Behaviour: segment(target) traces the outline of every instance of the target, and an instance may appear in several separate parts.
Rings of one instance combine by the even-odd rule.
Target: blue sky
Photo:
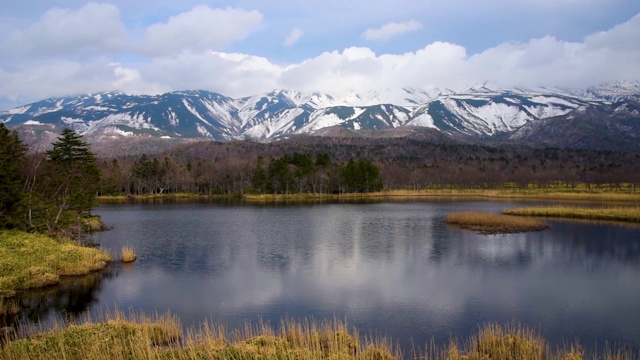
[[[236,97],[256,94],[278,88],[341,94],[402,87],[428,88],[439,87],[461,88],[485,81],[503,87],[583,87],[621,80],[638,80],[640,76],[640,2],[636,0],[498,0],[346,1],[277,0],[267,1],[117,0],[104,2],[32,0],[5,0],[0,3],[0,96],[0,110],[49,97],[118,90],[133,93],[153,93],[189,89],[206,89]]]

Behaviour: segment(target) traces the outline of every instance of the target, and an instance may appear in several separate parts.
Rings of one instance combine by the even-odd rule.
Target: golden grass
[[[496,188],[466,188],[451,186],[442,186],[425,189],[400,189],[366,193],[319,194],[311,193],[281,194],[252,194],[246,193],[241,196],[244,200],[254,202],[270,202],[293,201],[361,199],[371,198],[376,199],[380,198],[387,199],[458,198],[485,199],[495,200],[503,199],[507,200],[514,199],[549,200],[579,201],[618,202],[640,202],[640,192],[633,191],[635,188],[628,184],[619,187],[613,186],[588,187],[584,184],[577,184],[573,187],[563,184],[542,187],[532,184],[524,188],[510,184],[506,184],[502,187]],[[133,200],[139,201],[154,200],[190,200],[203,198],[212,199],[226,199],[234,196],[227,195],[204,195],[184,193],[171,193],[169,194],[147,194],[132,196],[101,196],[97,199],[102,202],[112,203],[125,202]]]
[[[467,199],[480,200],[517,200],[570,201],[614,202],[619,203],[640,202],[640,193],[604,191],[576,191],[557,189],[553,188],[549,189],[536,188],[530,189],[472,189],[450,188],[438,188],[436,189],[408,190],[391,190],[378,192],[364,193],[320,194],[307,193],[295,194],[244,194],[242,198],[246,201],[253,202],[313,201],[324,200],[376,199],[391,200],[426,199],[463,200]]]
[[[510,209],[503,211],[503,214],[523,216],[532,216],[556,218],[575,219],[602,221],[610,221],[623,222],[640,223],[640,207],[623,207],[619,206],[615,207],[586,207],[564,206],[538,206],[522,208]]]
[[[403,359],[405,355],[386,338],[360,336],[356,329],[351,329],[342,321],[283,320],[277,329],[263,323],[245,326],[231,331],[207,322],[184,333],[176,316],[168,315],[142,316],[134,314],[127,316],[117,312],[98,322],[86,321],[73,324],[54,324],[52,331],[34,330],[21,333],[19,337],[7,341],[0,349],[0,359],[13,360],[40,359],[93,359],[97,360],[126,359],[335,359],[353,359],[372,360]],[[557,359],[574,360],[599,357],[595,355],[589,355],[576,343],[553,351],[539,332],[525,326],[488,324],[483,326],[473,335],[461,344],[454,340],[444,347],[428,346],[424,349],[414,349],[408,357],[414,359],[419,354],[425,354],[424,359],[443,360],[477,360],[500,359],[529,360]],[[638,355],[622,347],[607,347],[602,357],[612,360],[639,359]]]
[[[94,248],[84,247],[69,241],[60,242],[44,235],[28,233],[17,231],[1,231],[0,236],[0,298],[14,295],[16,290],[36,288],[57,284],[60,280],[60,276],[84,275],[104,268],[110,260],[109,255]]]
[[[445,222],[466,229],[479,232],[484,234],[513,233],[531,231],[537,231],[542,230],[548,227],[544,222],[538,220],[498,214],[475,212],[463,212],[450,214],[445,218]]]
[[[381,360],[399,358],[399,354],[393,351],[389,343],[381,339],[362,339],[354,329],[350,331],[344,323],[338,321],[328,322],[304,321],[299,322],[284,320],[277,331],[267,324],[261,323],[255,326],[247,325],[243,328],[228,332],[221,326],[205,323],[198,330],[190,329],[185,336],[176,318],[168,315],[151,317],[131,316],[127,318],[117,312],[101,322],[87,322],[65,326],[57,326],[55,330],[36,334],[28,332],[24,338],[7,342],[0,350],[0,359],[133,359],[377,359]]]
[[[121,261],[124,263],[129,263],[134,262],[137,258],[137,256],[134,250],[130,247],[123,247],[122,250]]]

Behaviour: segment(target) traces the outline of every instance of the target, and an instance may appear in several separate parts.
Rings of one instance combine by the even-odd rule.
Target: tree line
[[[100,170],[96,164],[96,157],[90,150],[89,144],[83,141],[81,136],[68,129],[63,130],[58,139],[52,145],[52,149],[39,154],[28,154],[27,147],[14,131],[9,130],[4,124],[0,123],[0,229],[17,229],[40,232],[61,233],[68,237],[79,238],[87,229],[88,219],[92,216],[91,211],[96,205],[96,195],[99,189],[101,178]]]
[[[174,192],[208,195],[220,194],[229,195],[246,193],[267,194],[368,192],[384,189],[415,189],[453,187],[469,188],[473,187],[498,188],[506,186],[525,187],[531,186],[546,187],[561,182],[569,186],[584,184],[590,187],[620,187],[624,184],[631,186],[633,191],[640,182],[640,154],[611,151],[595,151],[549,148],[495,147],[472,144],[441,143],[408,139],[379,139],[303,137],[266,144],[248,141],[221,142],[202,142],[178,146],[150,155],[131,155],[99,160],[99,166],[103,174],[100,190],[103,195],[131,195]]]
[[[194,161],[168,156],[161,159],[144,154],[135,160],[112,159],[101,163],[102,179],[99,193],[103,195],[133,195],[175,193],[193,193],[203,195],[241,195],[247,192],[257,194],[282,194],[305,193],[323,194],[330,193],[363,193],[383,190],[383,184],[378,167],[369,159],[352,159],[345,163],[334,163],[328,153],[304,154],[295,152],[278,157],[271,157],[267,160],[262,156],[257,156],[253,162],[245,159],[232,158],[221,161]]]
[[[267,144],[248,141],[221,142],[200,142],[175,146],[156,153],[97,158],[82,137],[66,128],[49,151],[31,154],[15,132],[0,124],[0,227],[42,231],[56,231],[80,235],[95,205],[97,195],[127,195],[181,193],[217,195],[316,193],[315,194],[365,192],[396,189],[418,189],[438,187],[504,187],[549,186],[559,181],[571,186],[581,183],[591,187],[630,187],[634,192],[640,182],[640,154],[609,151],[593,151],[549,148],[495,147],[470,144],[419,140],[408,138],[338,138],[300,137]]]

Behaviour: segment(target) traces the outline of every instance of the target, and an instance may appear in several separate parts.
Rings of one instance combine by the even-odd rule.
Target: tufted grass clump
[[[124,263],[129,263],[134,262],[137,258],[137,256],[133,248],[129,247],[123,247],[122,250],[121,261]]]
[[[548,225],[541,221],[536,219],[527,218],[498,214],[478,212],[463,212],[450,214],[445,218],[445,222],[466,229],[479,232],[483,234],[513,233],[542,230],[548,228]]]
[[[388,360],[400,358],[399,352],[393,351],[390,343],[382,340],[362,340],[355,330],[349,331],[345,324],[339,321],[301,321],[283,320],[278,330],[263,322],[256,326],[248,325],[230,332],[225,331],[223,327],[205,323],[197,330],[191,329],[184,335],[180,324],[174,316],[166,315],[149,317],[132,315],[127,317],[118,312],[99,322],[88,321],[80,324],[56,325],[54,330],[23,335],[21,339],[10,340],[0,347],[0,359],[24,360],[29,359],[186,359],[352,359]]]
[[[17,290],[21,290],[44,287],[59,283],[61,276],[68,276],[85,275],[91,272],[103,269],[111,259],[108,254],[97,249],[82,246],[70,241],[58,241],[44,235],[17,231],[0,231],[0,298],[13,296]]]
[[[185,333],[178,319],[170,314],[147,316],[133,314],[126,316],[119,312],[107,316],[99,322],[86,321],[72,324],[54,324],[53,330],[22,333],[19,338],[8,339],[0,347],[0,359],[15,360],[38,359],[91,359],[96,360],[129,359],[305,359],[381,360],[404,359],[459,360],[580,360],[584,359],[635,360],[640,358],[636,353],[623,347],[607,347],[601,354],[587,354],[577,343],[554,351],[538,331],[523,325],[511,325],[487,324],[480,327],[477,332],[460,344],[454,339],[443,348],[427,347],[423,358],[420,349],[405,355],[386,338],[361,337],[356,329],[350,329],[342,321],[283,320],[277,329],[265,323],[254,325],[248,323],[243,327],[227,332],[224,327],[205,322],[198,328],[191,328]]]

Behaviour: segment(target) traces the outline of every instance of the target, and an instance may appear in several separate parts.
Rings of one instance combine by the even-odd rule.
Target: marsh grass
[[[601,221],[628,222],[635,223],[640,223],[640,207],[624,207],[620,206],[614,207],[585,207],[563,206],[538,206],[522,208],[510,209],[503,211],[503,214],[522,216],[531,216],[555,218],[574,219]]]
[[[344,321],[282,320],[277,329],[264,322],[249,324],[228,332],[223,326],[205,322],[198,328],[191,328],[184,332],[178,319],[170,314],[147,316],[132,314],[126,316],[118,310],[96,322],[87,319],[71,324],[57,323],[49,330],[39,330],[32,328],[19,334],[17,338],[7,340],[0,348],[0,359],[13,360],[40,359],[93,359],[98,360],[127,359],[338,359],[386,360],[391,359],[402,359],[406,356],[386,338],[360,336],[357,330],[349,328]],[[570,360],[603,358],[610,360],[632,360],[640,358],[636,353],[623,347],[607,347],[602,354],[588,354],[576,343],[553,351],[539,331],[520,325],[506,325],[488,324],[480,327],[476,333],[461,343],[453,338],[448,345],[439,348],[432,344],[421,350],[413,351],[405,358],[412,359],[457,360],[481,360],[498,359],[529,360],[557,359]]]
[[[83,225],[86,230],[90,232],[102,231],[106,229],[106,227],[99,216],[91,216],[83,218]]]
[[[540,220],[499,214],[476,212],[463,212],[450,214],[445,219],[446,223],[470,230],[479,232],[483,234],[512,233],[543,230],[549,226]]]
[[[441,199],[446,200],[506,200],[565,201],[587,202],[585,201],[616,203],[640,202],[640,193],[624,192],[619,192],[611,190],[589,191],[580,187],[573,189],[561,187],[535,188],[471,189],[448,187],[414,190],[407,189],[391,190],[378,192],[364,193],[318,194],[309,193],[291,194],[246,194],[242,196],[243,200],[251,202],[276,202],[299,201],[326,201],[372,199],[393,200],[424,199],[435,200]]]
[[[131,315],[125,317],[120,311],[99,322],[87,321],[70,325],[58,324],[51,330],[38,333],[34,330],[21,334],[22,338],[7,342],[0,350],[0,359],[121,359],[372,359],[382,360],[400,358],[399,353],[393,351],[390,343],[381,339],[373,340],[361,339],[356,330],[349,330],[343,321],[303,321],[283,320],[277,330],[266,323],[250,324],[230,332],[219,326],[204,322],[198,329],[189,329],[184,336],[180,322],[173,316],[165,315],[152,317]]]
[[[121,261],[124,263],[129,263],[134,262],[137,258],[137,256],[133,248],[124,246],[122,249],[121,254]]]
[[[60,276],[68,276],[85,275],[91,272],[103,269],[110,260],[110,255],[94,248],[84,247],[69,241],[58,241],[44,235],[28,233],[17,231],[1,231],[0,236],[0,297],[6,297],[13,296],[17,290],[45,287],[56,284],[60,281]]]

